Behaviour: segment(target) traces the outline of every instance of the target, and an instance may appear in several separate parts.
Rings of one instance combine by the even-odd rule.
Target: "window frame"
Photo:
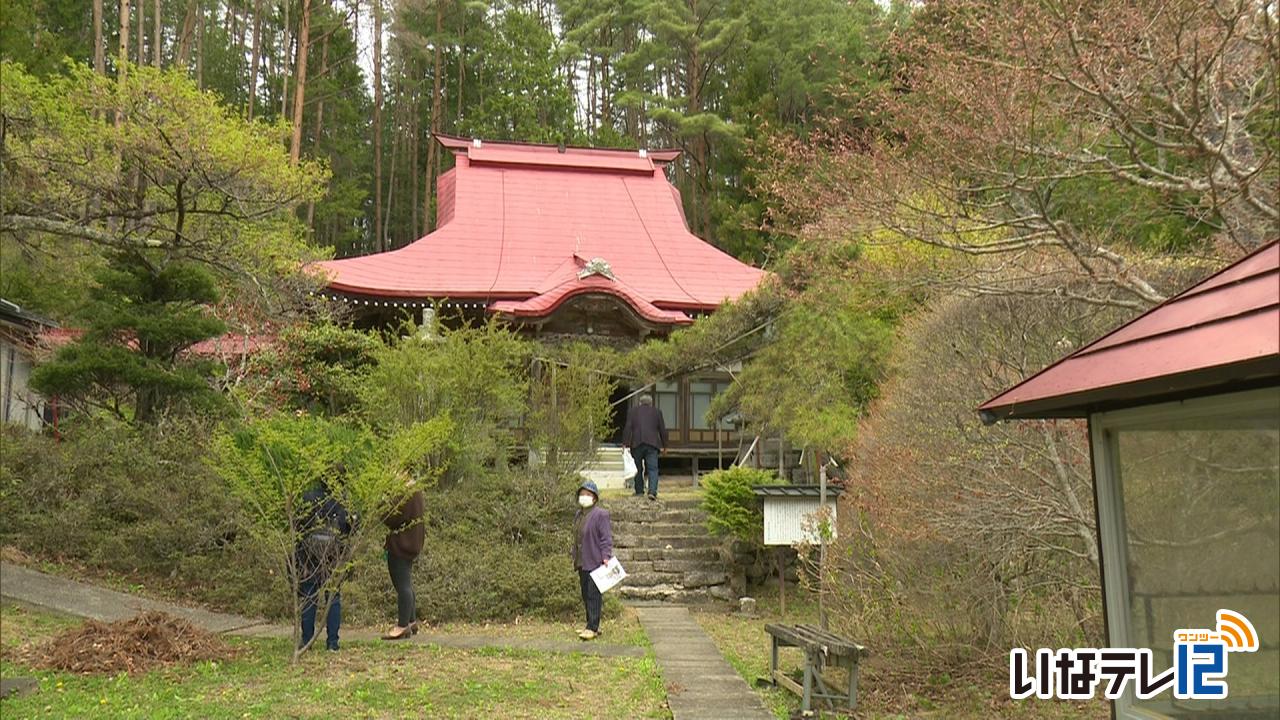
[[[673,416],[669,417],[663,411],[663,420],[668,430],[679,430],[683,427],[680,410],[681,384],[677,379],[673,381],[661,381],[653,383],[650,389],[655,406],[662,412],[663,408],[663,396],[671,396],[674,410]],[[661,389],[661,385],[669,385],[672,389]]]
[[[1161,422],[1197,420],[1228,415],[1271,411],[1280,421],[1280,384],[1256,389],[1111,411],[1092,413],[1089,417],[1089,437],[1094,459],[1095,499],[1103,571],[1102,580],[1108,647],[1141,647],[1133,639],[1129,613],[1130,601],[1128,570],[1129,565],[1126,518],[1123,493],[1123,479],[1116,450],[1117,431],[1137,429]],[[1116,720],[1168,720],[1169,716],[1134,707],[1133,687],[1130,683],[1123,697],[1113,703]]]
[[[703,426],[705,413],[701,417],[695,410],[695,396],[706,394],[694,391],[694,384],[706,384],[711,386],[711,391],[708,402],[708,408],[720,394],[727,391],[732,384],[733,379],[701,377],[688,378],[688,399],[689,429],[698,432],[713,432],[731,429],[721,420]]]

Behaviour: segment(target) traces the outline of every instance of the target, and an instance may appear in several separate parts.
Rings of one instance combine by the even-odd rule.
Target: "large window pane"
[[[678,403],[679,405],[678,382],[657,382],[654,387],[654,398],[655,406],[661,411],[665,425],[669,429],[674,429],[680,427],[679,422]]]
[[[1217,610],[1224,607],[1246,615],[1258,632],[1262,645],[1256,653],[1228,653],[1229,697],[1223,700],[1176,700],[1170,692],[1128,704],[1129,714],[1140,717],[1276,717],[1280,707],[1280,392],[1263,391],[1262,398],[1275,400],[1243,407],[1226,403],[1217,411],[1181,411],[1181,405],[1119,425],[1106,433],[1112,471],[1123,509],[1124,566],[1118,570],[1125,580],[1120,588],[1108,587],[1108,594],[1124,593],[1126,638],[1113,638],[1114,644],[1152,648],[1159,670],[1173,665],[1173,632],[1186,628],[1215,628]]]
[[[695,381],[690,383],[691,411],[690,426],[695,429],[710,429],[716,426],[708,422],[706,415],[715,396],[727,387],[727,383],[710,381]]]

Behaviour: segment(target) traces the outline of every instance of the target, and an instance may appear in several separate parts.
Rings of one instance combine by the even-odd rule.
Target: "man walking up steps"
[[[651,395],[639,395],[637,403],[629,410],[623,433],[622,445],[630,450],[637,469],[634,481],[634,494],[638,496],[645,493],[645,476],[648,480],[648,497],[652,500],[656,500],[658,491],[659,467],[659,455],[665,452],[668,439],[668,433],[661,410],[655,407]]]

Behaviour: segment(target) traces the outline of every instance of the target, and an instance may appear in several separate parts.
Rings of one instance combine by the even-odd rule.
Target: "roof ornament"
[[[600,275],[614,282],[617,282],[610,265],[604,258],[596,257],[587,262],[578,273],[578,278],[583,279],[595,275]]]
[[[647,158],[647,149],[643,148],[639,148],[638,153],[640,158]]]
[[[473,138],[472,143],[473,147],[478,149],[482,147],[482,140],[479,138]]]

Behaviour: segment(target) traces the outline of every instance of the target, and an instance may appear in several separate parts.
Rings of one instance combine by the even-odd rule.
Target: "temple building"
[[[420,320],[439,307],[467,320],[497,316],[528,335],[554,341],[558,337],[593,337],[597,341],[629,346],[651,337],[661,337],[755,288],[766,274],[715,248],[689,231],[677,189],[668,181],[664,169],[680,155],[676,150],[611,150],[501,142],[437,135],[435,140],[454,155],[455,167],[438,177],[436,230],[401,249],[320,263],[327,276],[327,295],[355,306],[363,323],[392,323],[407,311]],[[728,384],[727,373],[710,372],[659,383],[652,390],[671,430],[671,456],[695,458],[739,440],[707,422],[704,414],[713,397]],[[634,389],[622,387],[620,399]]]

